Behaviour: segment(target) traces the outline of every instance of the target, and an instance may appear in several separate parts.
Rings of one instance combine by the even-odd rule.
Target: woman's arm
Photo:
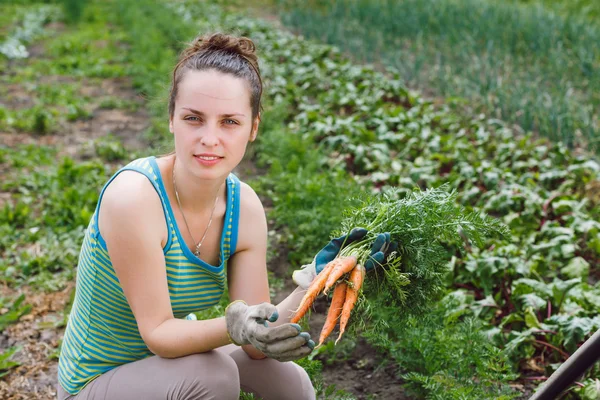
[[[250,305],[266,302],[270,302],[266,261],[268,228],[264,209],[260,200],[251,187],[242,183],[241,197],[244,201],[241,208],[237,250],[228,263],[229,291],[231,301],[238,300],[243,300]],[[268,325],[277,326],[290,321],[293,313],[298,307],[305,292],[302,288],[298,287],[290,295],[277,305],[279,316],[278,320]]]
[[[267,235],[268,231],[265,212],[260,200],[252,188],[245,183],[241,183],[240,199],[241,199],[236,252],[230,258],[228,262],[228,288],[230,301],[243,300],[249,305],[255,305],[264,302],[270,302],[270,298],[266,263],[267,241]],[[251,345],[241,346],[251,358],[260,359],[266,356]]]
[[[267,243],[267,223],[264,209],[260,200],[254,191],[246,184],[242,183],[240,196],[241,202],[237,244],[235,252],[228,261],[228,288],[231,301],[244,300],[249,306],[270,301],[266,261]]]
[[[236,252],[230,259],[228,263],[228,287],[231,301],[244,300],[247,304],[252,305],[270,301],[266,261],[268,228],[264,209],[260,200],[252,188],[242,183],[241,195],[242,201],[240,212],[240,221],[238,231],[238,243]],[[297,289],[277,306],[279,317],[277,321],[268,325],[272,326],[278,326],[289,321],[294,310],[298,307],[304,291],[301,289]],[[252,346],[242,346],[251,358],[261,358],[265,356]]]
[[[124,171],[108,187],[104,193],[99,212],[99,228],[107,246],[110,258],[122,288],[137,322],[142,339],[153,353],[162,357],[171,358],[207,351],[230,343],[228,337],[224,318],[199,321],[180,320],[173,317],[166,275],[166,266],[162,246],[167,236],[166,223],[160,200],[153,186],[144,176],[134,172]]]
[[[270,302],[266,261],[267,243],[267,223],[264,209],[256,193],[247,184],[242,184],[241,195],[243,199],[240,210],[240,219],[238,231],[238,242],[235,254],[230,259],[228,263],[228,282],[230,301],[242,300],[251,306],[264,302]],[[297,309],[304,294],[305,290],[298,288],[276,307],[279,315],[277,321],[267,324],[271,327],[277,327],[286,323],[291,327],[297,324],[289,324],[293,312]],[[306,333],[302,333],[303,342],[294,350],[297,355],[290,355],[292,359],[307,355],[314,348],[314,344]],[[242,347],[250,357],[256,359],[265,358],[264,354],[251,345],[247,345]],[[291,328],[296,332],[295,328]]]
[[[280,316],[277,322],[271,325],[277,325],[282,323],[289,322],[294,313],[298,308],[303,297],[306,292],[307,291],[298,286],[296,289],[276,306],[278,310]]]

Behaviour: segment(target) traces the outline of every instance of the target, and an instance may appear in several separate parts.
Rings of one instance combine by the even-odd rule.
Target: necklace
[[[189,234],[193,241],[195,246],[193,253],[196,257],[200,258],[200,249],[203,242],[211,225],[213,218],[213,216],[219,196],[217,195],[210,217],[209,222],[205,230],[202,239],[197,243],[192,234],[187,221],[181,205],[176,185],[175,180],[175,170],[173,165],[172,178],[175,194],[179,209],[182,215],[187,229]]]

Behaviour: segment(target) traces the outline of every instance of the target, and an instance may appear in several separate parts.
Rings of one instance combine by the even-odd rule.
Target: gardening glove
[[[273,322],[278,319],[278,312],[275,306],[267,302],[252,306],[248,306],[244,301],[238,300],[229,304],[225,311],[225,315],[228,334],[232,342],[238,346],[250,344],[268,357],[281,361],[290,361],[305,357],[312,352],[315,344],[310,338],[310,333],[302,332],[299,324],[287,323],[274,327],[269,327],[267,321]]]
[[[314,279],[324,268],[328,263],[334,259],[342,248],[357,240],[364,238],[368,232],[365,228],[354,228],[348,235],[344,235],[340,237],[332,239],[325,247],[318,252],[311,263],[307,265],[303,265],[300,270],[293,271],[292,280],[303,289],[307,290]]]
[[[389,232],[387,232],[378,235],[372,247],[369,257],[365,263],[365,268],[367,272],[371,270],[377,266],[381,266],[384,262],[388,254],[395,250],[397,246],[396,243],[391,243],[391,236]]]

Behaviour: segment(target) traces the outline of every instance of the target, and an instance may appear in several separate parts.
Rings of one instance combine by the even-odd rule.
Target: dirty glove
[[[323,270],[326,265],[336,257],[342,248],[357,240],[364,238],[368,232],[365,228],[353,228],[349,234],[333,239],[322,249],[316,255],[311,264],[303,265],[300,270],[293,271],[293,280],[297,285],[306,290],[310,285],[316,276]]]
[[[315,344],[310,338],[310,334],[306,332],[301,332],[301,327],[297,324],[287,323],[273,327],[269,327],[267,321],[273,322],[278,319],[278,312],[275,306],[266,302],[253,306],[249,306],[243,301],[239,300],[233,302],[226,308],[225,315],[228,334],[232,342],[238,346],[250,344],[268,357],[281,361],[290,361],[305,357],[312,352]]]

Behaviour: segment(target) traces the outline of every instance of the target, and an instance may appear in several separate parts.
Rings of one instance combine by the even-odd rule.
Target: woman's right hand
[[[278,319],[278,312],[275,306],[269,303],[263,303],[249,307],[244,301],[239,300],[233,302],[226,308],[225,315],[228,333],[233,343],[240,346],[250,344],[268,357],[281,361],[290,361],[305,357],[312,352],[315,345],[308,332],[302,332],[299,324],[287,323],[273,327],[268,326],[267,321],[274,322]]]

